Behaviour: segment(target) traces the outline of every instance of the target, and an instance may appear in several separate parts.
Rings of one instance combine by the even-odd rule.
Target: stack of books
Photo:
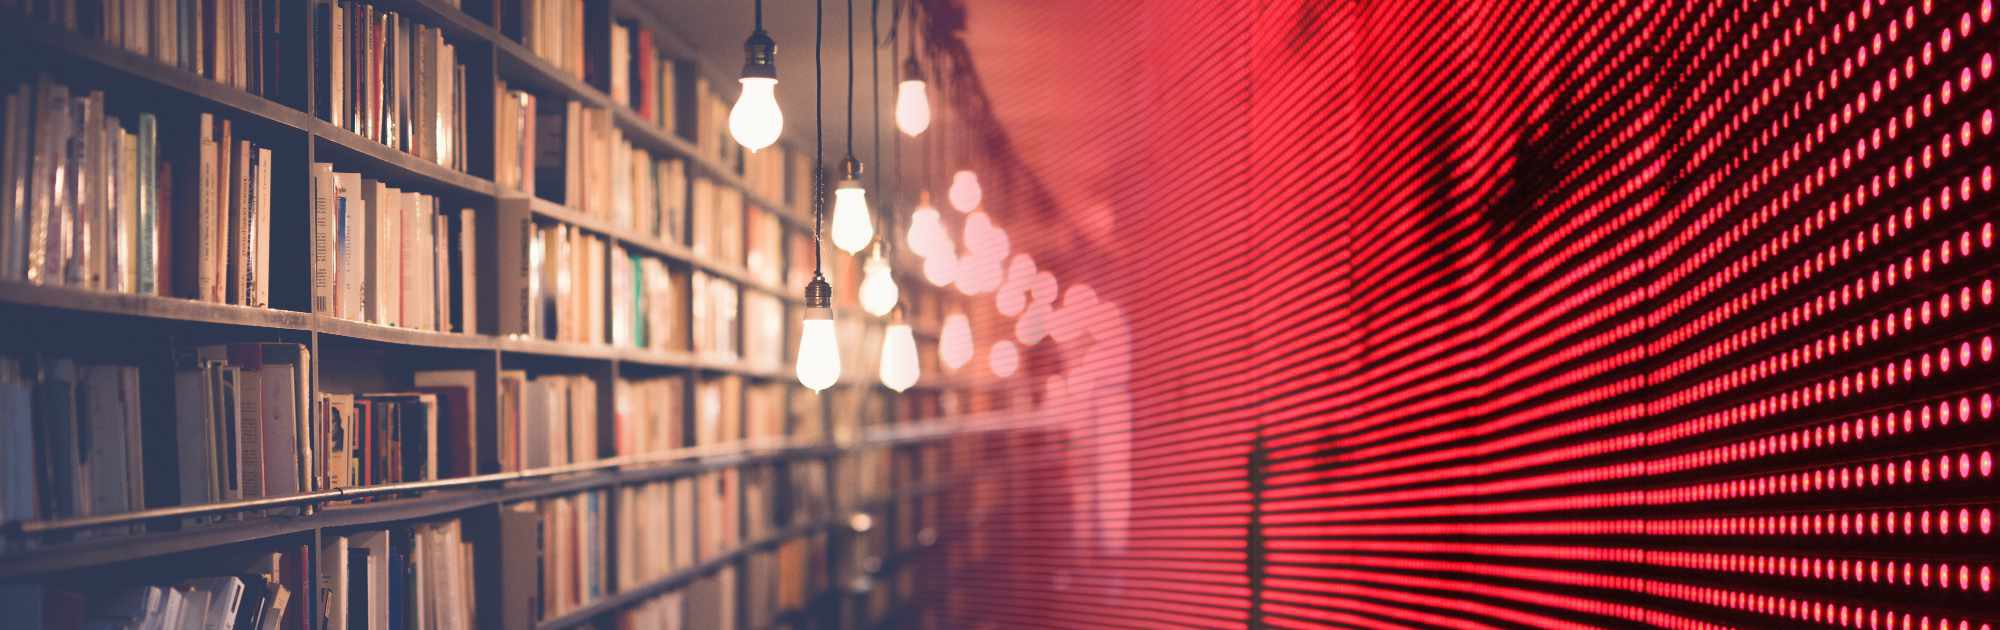
[[[685,443],[684,416],[686,383],[683,378],[675,376],[640,379],[621,379],[618,383],[616,424],[610,449],[614,455],[630,455],[666,452],[680,447]]]
[[[495,282],[497,334],[570,342],[607,343],[607,239],[565,224],[551,225],[536,223],[530,199],[504,198],[498,202]]]
[[[497,447],[500,453],[494,467],[503,472],[531,470],[597,460],[600,456],[598,383],[589,377],[577,375],[541,375],[530,379],[525,371],[507,370],[500,373]]]
[[[475,373],[470,370],[417,371],[413,376],[414,387],[406,391],[362,393],[323,393],[316,402],[324,441],[326,487],[335,488],[462,477],[490,470],[495,467],[480,457]]]
[[[612,26],[610,47],[611,61],[611,95],[618,102],[626,105],[642,118],[666,130],[676,130],[675,99],[676,81],[675,63],[662,57],[656,44],[654,31],[621,21]]]
[[[467,332],[477,331],[476,220],[471,209],[446,210],[436,197],[404,190],[356,174],[336,172],[331,164],[314,164],[314,247],[313,305],[316,312],[351,320],[430,331]]]
[[[558,617],[612,593],[607,552],[609,545],[609,496],[603,491],[592,491],[507,505],[499,512],[498,535],[502,603],[501,618],[508,628],[532,628],[535,621]]]
[[[0,522],[116,514],[147,508],[140,372],[134,365],[82,364],[65,357],[0,357],[0,476]]]
[[[464,65],[458,61],[456,46],[445,41],[441,30],[392,11],[379,10],[371,4],[350,1],[318,5],[317,102],[320,117],[332,124],[385,145],[454,170],[466,170],[466,143],[467,81]]]
[[[311,404],[312,356],[304,345],[288,343],[241,343],[198,347],[177,357],[174,378],[174,432],[180,505],[190,505],[294,495],[321,488],[316,428]]]
[[[0,192],[8,201],[0,211],[0,280],[153,295],[171,294],[172,266],[167,241],[173,234],[170,208],[174,206],[171,165],[160,156],[158,122],[152,113],[140,113],[128,122],[105,114],[105,96],[99,92],[78,95],[45,77],[32,84],[17,87],[6,96],[3,117],[4,148],[0,148]],[[241,157],[268,160],[269,151],[250,151],[247,144],[231,145]],[[246,207],[262,213],[264,205],[229,203],[230,210],[242,216]],[[203,194],[211,194],[222,173],[202,181]],[[230,238],[226,243],[253,247],[260,244]],[[201,137],[204,156],[215,150]]]
[[[282,74],[303,60],[283,58],[286,12],[303,10],[303,5],[273,0],[71,0],[50,2],[23,2],[18,5],[32,15],[113,46],[253,94],[276,96]]]
[[[478,576],[473,543],[465,537],[461,524],[455,520],[384,530],[374,530],[327,537],[322,544],[318,565],[319,610],[326,630],[342,630],[364,628],[407,628],[423,630],[465,630],[475,627],[477,598],[475,584]]]
[[[311,594],[312,582],[306,565],[307,548],[301,547],[279,553],[259,554],[238,572],[185,578],[174,582],[113,587],[87,592],[42,585],[0,585],[0,610],[6,610],[11,628],[306,628],[305,598]],[[413,625],[408,627],[440,628],[434,625]]]

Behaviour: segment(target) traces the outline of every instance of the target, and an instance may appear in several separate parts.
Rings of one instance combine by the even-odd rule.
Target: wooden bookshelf
[[[947,494],[962,486],[958,479],[907,487],[893,483],[887,496],[853,497],[832,462],[865,449],[921,449],[996,430],[995,426],[931,422],[902,426],[893,415],[899,406],[885,401],[890,418],[838,420],[877,428],[857,440],[753,445],[742,440],[718,450],[617,457],[543,469],[353,488],[337,488],[245,501],[150,508],[122,514],[0,523],[0,583],[30,583],[53,576],[73,578],[229,549],[270,549],[302,542],[317,557],[322,537],[359,528],[396,526],[446,518],[483,519],[510,503],[681,478],[715,470],[807,462],[824,464],[822,493],[832,514],[794,515],[792,524],[662,579],[601,597],[576,610],[535,624],[539,629],[601,625],[620,611],[799,537],[845,532],[846,510],[885,509],[897,499]],[[363,355],[389,369],[470,368],[480,374],[479,407],[495,409],[494,372],[504,369],[587,375],[598,381],[603,410],[616,410],[616,383],[628,377],[679,378],[691,411],[696,381],[737,376],[749,383],[789,385],[779,407],[784,427],[803,422],[792,401],[817,406],[815,436],[839,435],[830,403],[796,385],[789,364],[758,365],[688,352],[401,328],[307,312],[306,298],[279,308],[253,308],[179,298],[0,282],[0,312],[113,327],[139,322],[170,334],[161,345],[282,340],[301,342],[315,357],[311,392],[320,393],[334,371],[372,368],[341,365]],[[9,87],[44,73],[61,82],[78,81],[124,103],[162,102],[162,116],[204,111],[257,128],[298,164],[322,163],[439,198],[442,205],[489,218],[500,201],[523,196],[495,185],[492,106],[468,101],[465,124],[468,162],[462,172],[384,145],[332,124],[314,113],[316,12],[292,18],[306,30],[291,50],[303,51],[307,65],[261,97],[7,10],[0,10],[0,52],[24,62]],[[546,98],[609,110],[614,125],[636,149],[686,161],[687,173],[743,195],[743,213],[769,212],[783,228],[776,268],[788,271],[792,235],[812,232],[812,219],[753,188],[735,165],[712,158],[679,131],[654,124],[598,86],[562,71],[480,18],[438,0],[364,0],[440,30],[466,66],[468,95],[490,95],[497,80]],[[767,282],[740,263],[699,256],[688,242],[673,242],[538,198],[529,203],[536,218],[597,234],[628,252],[664,259],[677,271],[702,271],[750,292],[774,295],[785,304],[785,338],[795,338],[801,297],[782,282]],[[655,31],[662,55],[706,78],[715,91],[734,91],[731,60],[702,59],[652,8],[631,0],[589,0],[600,31],[615,19]],[[125,348],[59,331],[33,345],[37,352],[69,342],[91,346],[94,357],[126,352],[164,354],[161,348]],[[801,608],[777,613],[793,619],[845,600],[843,580],[836,579]],[[274,200],[273,212],[306,214],[311,206],[309,183]],[[310,256],[305,268],[274,269],[272,285],[311,286]],[[299,232],[272,235],[273,248],[309,244],[310,220],[292,219]],[[926,375],[918,389],[973,388],[966,380]],[[902,271],[904,292],[933,291],[916,268]],[[837,386],[892,396],[870,378],[850,377]],[[6,341],[36,334],[32,329],[0,331],[0,347],[24,347]],[[307,619],[321,620],[318,597],[300,597]],[[733,338],[740,350],[750,323],[739,314]],[[839,316],[883,323],[843,304]],[[309,173],[273,173],[273,179],[311,182]],[[673,319],[691,318],[689,304],[679,301]],[[148,400],[145,416],[173,415]],[[486,597],[494,577],[480,576],[480,597]],[[494,622],[482,605],[475,628]],[[737,514],[733,527],[747,529],[747,515]],[[671,107],[694,101],[680,93]]]

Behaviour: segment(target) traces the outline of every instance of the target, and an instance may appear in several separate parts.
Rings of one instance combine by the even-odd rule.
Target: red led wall
[[[1990,0],[1710,2],[1154,2],[969,2],[967,36],[977,59],[983,42],[1092,60],[1093,73],[1021,88],[994,84],[995,98],[1073,99],[1078,112],[1056,123],[1000,111],[1028,165],[1067,208],[1017,241],[1058,249],[1041,255],[1069,283],[1087,283],[1107,306],[1090,311],[1094,338],[1129,345],[1128,364],[1064,352],[1042,375],[1099,371],[1091,389],[1049,398],[1046,382],[1018,382],[1019,406],[1048,423],[998,448],[1012,462],[999,518],[980,522],[984,544],[950,580],[929,620],[944,625],[1135,627],[1715,626],[1985,629],[2000,618],[1995,466],[2000,359],[1996,359],[1995,81],[2000,25]],[[1106,215],[1116,220],[1108,244],[1057,232]]]

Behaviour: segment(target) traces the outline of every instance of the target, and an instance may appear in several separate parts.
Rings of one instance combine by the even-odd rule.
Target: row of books
[[[542,101],[532,92],[510,88],[504,80],[496,79],[494,94],[495,137],[494,142],[495,180],[500,189],[535,195],[539,172],[537,168],[538,123],[541,118],[539,107]]]
[[[469,332],[477,331],[476,219],[470,207],[449,212],[436,197],[397,188],[353,173],[336,172],[331,164],[313,164],[314,263],[313,304],[316,312],[352,320],[423,330]]]
[[[686,445],[684,422],[687,398],[684,378],[668,377],[621,379],[618,383],[616,422],[611,450],[612,455],[629,455],[666,452]]]
[[[706,178],[695,178],[690,185],[691,206],[694,211],[689,226],[692,242],[691,249],[697,255],[728,264],[739,265],[744,264],[744,199],[740,190],[718,184]]]
[[[685,234],[691,187],[684,159],[675,157],[661,158],[633,145],[617,128],[610,110],[586,106],[576,101],[553,101],[510,89],[496,112],[499,122],[496,141],[498,178],[504,187],[557,202],[581,214],[605,219],[612,225],[678,244]],[[715,205],[713,183],[697,177],[692,184],[698,210],[728,212],[730,207]],[[733,208],[740,213],[740,192]]]
[[[0,269],[0,280],[147,294],[166,293],[162,285],[170,281],[160,266],[166,247],[167,208],[171,206],[171,166],[160,157],[158,121],[152,113],[141,113],[126,122],[105,113],[105,96],[99,91],[75,96],[67,86],[42,78],[32,85],[18,86],[5,97],[3,147],[0,152]]]
[[[551,374],[528,378],[523,371],[506,371],[501,374],[500,422],[502,435],[498,436],[502,470],[529,470],[593,461],[601,459],[599,397],[599,384],[588,376]]]
[[[591,79],[591,69],[587,68],[586,48],[596,46],[586,43],[586,3],[576,0],[503,0],[501,9],[503,16],[503,31],[517,38],[535,55],[547,61],[558,70],[580,80]]]
[[[466,170],[466,142],[467,80],[465,66],[458,60],[456,47],[445,40],[442,31],[394,11],[381,10],[362,1],[319,4],[318,27],[318,114],[330,123],[390,147],[458,171]]]
[[[470,476],[492,468],[480,456],[475,372],[468,370],[415,371],[411,390],[399,392],[359,393],[322,393],[318,399],[318,417],[324,425],[326,461],[325,470],[327,487],[362,487],[371,485]]]
[[[532,628],[534,621],[558,617],[610,593],[608,517],[612,512],[607,491],[598,490],[507,505],[500,512],[498,532],[502,603],[501,617],[508,628]]]
[[[0,475],[0,522],[112,514],[143,508],[146,501],[141,391],[137,367],[107,364],[80,364],[68,358],[0,357]]]
[[[688,318],[675,316],[678,305],[684,302],[678,288],[686,283],[683,276],[676,276],[661,258],[630,253],[621,245],[612,245],[611,255],[613,263],[611,278],[612,313],[611,342],[615,345],[661,350],[682,350],[684,335],[681,328]]]
[[[727,94],[714,88],[707,78],[698,76],[694,79],[693,110],[694,121],[692,139],[698,153],[714,163],[724,165],[728,168],[735,168],[749,152],[736,142],[728,130],[728,117],[732,104],[734,93]]]
[[[666,130],[677,130],[676,101],[676,70],[673,62],[663,57],[656,43],[654,31],[625,21],[612,24],[610,36],[610,93],[614,100],[627,106],[640,117]]]
[[[304,345],[285,343],[242,343],[198,347],[178,358],[173,384],[174,408],[173,461],[177,461],[178,503],[189,505],[293,495],[317,488],[315,436],[310,405],[311,353]]]
[[[606,343],[608,323],[606,273],[608,240],[566,224],[548,225],[535,222],[530,200],[518,198],[500,199],[497,214],[496,318],[498,334],[579,343]]]
[[[321,543],[317,574],[324,630],[376,628],[409,628],[415,630],[466,630],[476,626],[476,563],[473,543],[466,538],[459,521],[453,520],[386,530],[365,531],[325,538]]]
[[[190,577],[170,583],[146,584],[87,591],[28,584],[0,586],[0,610],[7,611],[9,627],[42,629],[133,628],[172,630],[221,629],[286,630],[307,628],[305,601],[312,586],[305,561],[307,550],[303,546],[287,552],[259,554],[237,573]]]
[[[738,337],[741,293],[738,285],[733,281],[701,271],[691,273],[690,294],[691,348],[695,354],[720,360],[733,360],[739,356]]]
[[[254,94],[274,95],[283,72],[291,72],[282,56],[284,12],[298,10],[301,5],[273,0],[47,0],[17,3],[31,14],[107,44]]]

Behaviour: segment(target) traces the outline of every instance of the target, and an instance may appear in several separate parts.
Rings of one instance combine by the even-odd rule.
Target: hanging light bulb
[[[729,115],[729,128],[732,136],[741,145],[753,152],[766,148],[776,142],[783,130],[783,115],[775,96],[777,77],[775,62],[775,42],[761,26],[761,0],[756,1],[756,27],[745,43],[746,61],[739,80],[742,90]]]
[[[1058,297],[1058,285],[1055,276],[1047,271],[1039,271],[1029,283],[1031,301],[1038,303],[1052,304]]]
[[[928,101],[927,88],[921,69],[913,53],[906,61],[904,71],[905,79],[899,83],[895,116],[898,127],[906,136],[915,137],[923,133],[929,127],[931,116],[931,109]]]
[[[955,281],[959,265],[957,256],[952,252],[947,250],[925,258],[923,268],[926,279],[935,286],[942,287],[950,286]]]
[[[915,340],[911,326],[901,320],[900,316],[887,327],[884,334],[879,373],[880,380],[886,387],[898,392],[904,391],[916,383],[920,375],[920,368]]]
[[[843,161],[843,178],[836,186],[832,223],[832,236],[835,246],[851,254],[856,253],[869,244],[874,234],[865,192],[859,179],[863,168],[859,161],[850,156]]]
[[[1012,341],[1002,340],[994,342],[988,351],[989,367],[996,376],[1003,378],[1011,377],[1018,370],[1019,356],[1018,349]]]
[[[841,371],[841,361],[830,304],[831,288],[824,278],[816,275],[806,289],[806,304],[796,362],[796,374],[801,384],[815,392],[824,390],[837,382]]]
[[[1052,313],[1052,307],[1047,302],[1037,302],[1027,307],[1016,323],[1015,331],[1017,340],[1022,344],[1031,346],[1036,344],[1046,336],[1048,319]]]
[[[820,99],[818,85],[823,81],[815,80],[815,137],[813,183],[813,275],[804,292],[804,308],[797,356],[795,360],[795,374],[802,385],[816,392],[822,391],[839,381],[841,361],[831,309],[832,289],[821,271],[821,228],[824,218],[825,191],[823,166],[820,162],[822,131],[818,123]],[[819,76],[821,42],[824,30],[821,20],[822,4],[815,0],[815,75]]]
[[[865,311],[872,315],[879,316],[887,315],[896,305],[900,294],[888,262],[882,255],[881,249],[878,244],[873,254],[864,265],[864,277],[860,285],[860,300]]]
[[[970,170],[961,169],[955,173],[948,192],[948,197],[954,208],[961,212],[971,212],[977,208],[981,202],[982,192],[977,176]]]
[[[906,234],[906,242],[911,250],[924,257],[930,257],[946,248],[941,245],[950,237],[942,225],[941,215],[932,204],[928,191],[919,192],[919,201],[917,207],[911,214],[911,222]]]
[[[971,359],[974,351],[972,334],[967,317],[962,313],[953,313],[948,315],[940,332],[939,349],[939,358],[947,368],[955,370],[964,367]]]

